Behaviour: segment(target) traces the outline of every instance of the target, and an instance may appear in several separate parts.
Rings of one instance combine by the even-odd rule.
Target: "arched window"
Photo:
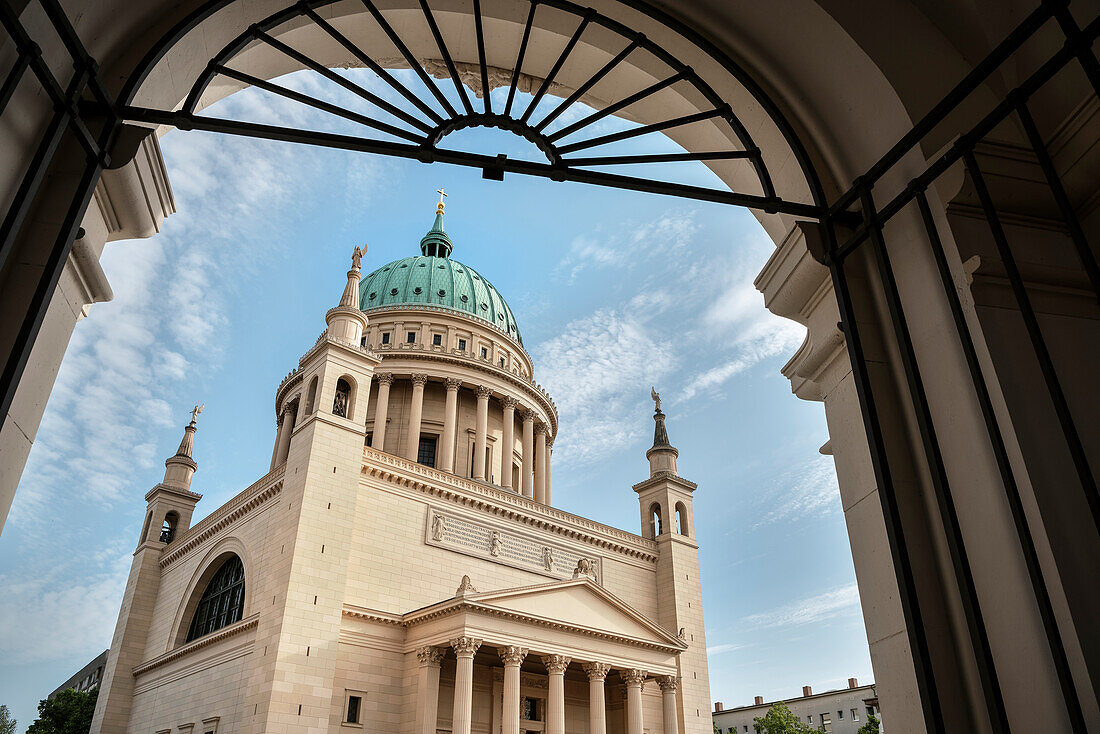
[[[313,414],[318,382],[318,377],[315,375],[311,381],[307,392],[303,415],[306,416]]]
[[[653,503],[650,508],[650,529],[652,537],[656,537],[663,534],[663,521],[660,503]]]
[[[682,535],[690,535],[688,524],[687,513],[685,505],[681,502],[677,502],[675,510],[676,510],[676,520],[677,532]]]
[[[337,381],[332,411],[333,414],[340,417],[348,418],[350,413],[351,386],[345,379],[341,378]]]
[[[186,643],[240,620],[243,614],[245,581],[243,565],[240,558],[235,555],[225,561],[215,573],[204,591],[197,607],[188,632]]]
[[[160,542],[165,543],[171,543],[175,536],[178,522],[178,514],[174,511],[166,514],[162,527],[160,535]]]

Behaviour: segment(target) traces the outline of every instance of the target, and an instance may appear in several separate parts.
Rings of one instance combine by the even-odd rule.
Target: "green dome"
[[[434,306],[450,309],[476,317],[494,326],[523,344],[513,313],[503,297],[491,283],[474,269],[448,257],[453,246],[442,228],[442,214],[436,216],[435,225],[421,243],[422,255],[396,260],[374,271],[362,279],[360,285],[360,310],[367,311],[383,307],[416,306]]]

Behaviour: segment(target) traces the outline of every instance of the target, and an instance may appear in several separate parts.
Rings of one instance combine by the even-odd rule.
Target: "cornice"
[[[157,492],[163,492],[181,497],[196,502],[201,499],[203,495],[179,487],[175,487],[162,483],[158,483],[144,496],[147,503]]]
[[[208,635],[199,638],[189,643],[136,666],[131,670],[134,676],[140,675],[191,653],[196,650],[216,643],[241,633],[258,625],[259,612],[248,617]]]
[[[401,313],[408,312],[433,312],[444,313],[481,328],[487,328],[506,341],[512,349],[525,355],[531,364],[531,357],[522,344],[505,331],[501,329],[492,322],[471,315],[464,311],[438,305],[418,304],[405,304],[398,306],[387,304],[366,309],[361,312],[365,314],[373,314],[377,315],[387,312]]]
[[[363,474],[399,484],[404,487],[462,505],[488,511],[494,514],[621,554],[655,563],[658,558],[657,545],[651,540],[542,504],[505,490],[417,464],[408,460],[364,446]]]
[[[275,397],[275,404],[278,419],[279,409],[283,402],[287,393],[302,382],[302,371],[301,367],[296,367],[283,378],[277,389]]]
[[[670,471],[661,471],[642,481],[632,486],[633,490],[637,492],[659,483],[667,481],[691,492],[697,489],[698,485]]]

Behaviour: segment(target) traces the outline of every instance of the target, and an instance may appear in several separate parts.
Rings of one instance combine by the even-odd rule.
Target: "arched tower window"
[[[334,415],[345,418],[349,418],[350,412],[351,386],[344,378],[340,378],[337,382],[332,411]]]
[[[307,416],[312,414],[314,410],[318,381],[318,376],[315,375],[310,382],[306,395],[303,415]]]
[[[690,530],[688,526],[688,520],[686,508],[683,502],[677,502],[675,507],[676,515],[676,529],[679,534],[683,535],[690,536]]]
[[[651,537],[656,537],[664,533],[663,526],[663,522],[661,508],[661,504],[654,502],[650,508],[650,528]]]
[[[245,582],[243,565],[239,556],[233,555],[222,564],[211,579],[204,591],[197,607],[188,632],[186,643],[239,621],[243,614]]]
[[[166,514],[162,526],[160,537],[160,542],[165,543],[170,543],[174,539],[178,523],[178,514],[174,511]]]

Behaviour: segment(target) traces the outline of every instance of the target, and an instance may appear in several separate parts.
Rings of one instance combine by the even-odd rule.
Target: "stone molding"
[[[628,687],[637,685],[638,686],[642,686],[648,676],[647,671],[639,669],[629,669],[621,671],[621,676]]]
[[[433,646],[427,646],[416,649],[416,655],[421,667],[440,667],[442,661],[446,654],[446,649]]]
[[[545,435],[548,429],[547,425],[541,421],[536,421],[534,425],[534,435]]]
[[[512,646],[498,647],[498,655],[505,665],[520,666],[528,653],[528,648]]]
[[[450,641],[450,644],[458,657],[473,657],[482,644],[482,639],[474,638],[467,636],[461,636]]]
[[[507,410],[512,408],[513,412],[518,404],[518,400],[510,396],[506,396],[501,399],[502,407]]]
[[[492,395],[492,389],[486,386],[479,385],[476,389],[476,393],[479,400],[482,399],[488,400]]]
[[[545,655],[541,657],[542,662],[551,674],[562,673],[566,670],[571,662],[571,657],[555,654],[553,655]]]
[[[460,387],[462,383],[461,379],[453,378],[445,378],[445,386],[447,391],[457,391]],[[392,375],[391,378],[392,381]]]
[[[647,479],[632,486],[633,491],[639,492],[663,481],[668,481],[692,493],[699,485],[670,471],[659,471]]]
[[[259,611],[248,617],[208,635],[199,638],[185,645],[170,651],[148,661],[144,662],[133,668],[133,675],[138,676],[172,661],[189,654],[195,650],[202,648],[236,635],[246,630],[257,627],[259,618]]]
[[[589,680],[604,681],[607,675],[611,670],[611,666],[607,664],[598,662],[588,662],[582,664],[582,668],[588,676]]]
[[[675,692],[677,689],[679,684],[679,680],[677,676],[661,676],[657,678],[657,680],[659,686],[662,691],[671,691]]]
[[[301,366],[295,368],[285,376],[278,386],[275,396],[275,400],[276,410],[284,401],[285,395],[295,386],[301,384],[303,372]]]
[[[392,385],[394,378],[393,374],[390,372],[381,372],[375,374],[374,378],[379,384]]]
[[[411,381],[414,386],[419,386],[423,387],[427,383],[428,379],[428,375],[424,373],[414,373],[410,375]]]
[[[508,333],[491,322],[472,315],[465,311],[440,305],[418,304],[387,304],[360,310],[365,314],[375,314],[390,311],[402,312],[413,311],[421,311],[441,313],[456,317],[480,328],[488,327],[507,340],[509,345],[513,351],[521,352],[531,361],[530,355],[522,345]]]
[[[188,500],[197,501],[202,499],[202,494],[195,493],[183,488],[162,483],[158,483],[146,494],[144,499],[149,502],[156,493],[163,492],[175,495]],[[188,463],[193,469],[197,469],[197,465],[193,460]],[[169,457],[169,463],[173,459],[185,459],[189,457]],[[186,463],[178,461],[176,463]]]

